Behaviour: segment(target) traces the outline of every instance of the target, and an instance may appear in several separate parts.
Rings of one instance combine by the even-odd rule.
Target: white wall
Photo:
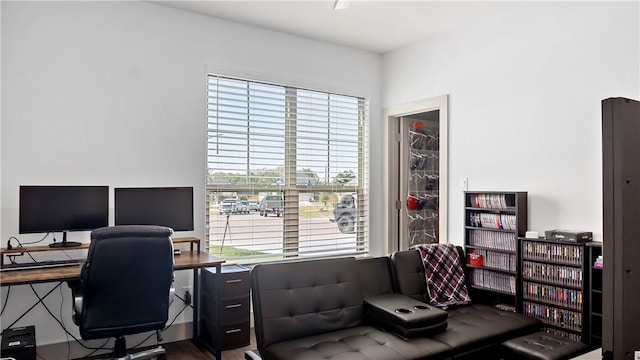
[[[639,3],[583,2],[496,2],[484,4],[493,7],[493,15],[456,30],[387,54],[383,58],[383,108],[449,93],[449,241],[456,244],[463,244],[463,194],[460,190],[459,179],[468,176],[469,190],[520,190],[529,192],[529,229],[540,231],[558,228],[593,231],[596,240],[602,240],[601,100],[610,97],[640,98],[640,38]]]
[[[210,18],[143,2],[2,2],[2,44],[1,223],[0,240],[4,248],[9,237],[19,236],[22,242],[37,240],[38,236],[18,235],[18,186],[22,184],[95,184],[117,186],[195,186],[195,194],[204,194],[206,142],[206,68],[218,68],[239,74],[251,74],[294,84],[304,84],[320,90],[340,91],[367,97],[371,102],[371,137],[381,139],[381,56],[374,54]],[[38,345],[68,341],[65,334],[42,307],[38,306],[17,325],[36,324]],[[12,287],[8,305],[2,317],[3,329],[36,300],[28,286]],[[71,322],[68,289],[54,292],[47,303],[77,337],[77,329]],[[380,188],[381,167],[374,162],[371,169],[371,189]],[[204,213],[196,212],[194,236],[204,238]],[[191,282],[189,273],[182,272],[177,279],[177,290]],[[71,233],[69,240],[89,241],[89,232]],[[372,221],[371,234],[382,234],[380,221]],[[203,197],[195,196],[195,209],[204,209]],[[44,294],[52,285],[38,285],[35,290]],[[179,317],[178,322],[191,320],[191,312]],[[373,198],[372,217],[376,219],[376,203],[379,199]],[[372,148],[372,160],[380,156],[379,149]],[[382,239],[374,239],[374,250],[381,247]],[[7,292],[2,287],[2,305]],[[174,305],[171,316],[181,307]]]

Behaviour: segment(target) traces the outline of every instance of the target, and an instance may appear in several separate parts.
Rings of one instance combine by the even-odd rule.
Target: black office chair
[[[174,268],[172,234],[174,230],[168,227],[140,225],[128,225],[100,228],[93,231],[87,259],[82,269],[80,281],[69,284],[73,294],[73,320],[79,327],[81,336],[83,340],[116,337],[113,357],[129,359],[167,358],[163,349],[159,347],[143,353],[127,357],[125,335],[155,331],[160,341],[159,330],[164,328],[168,319],[168,313],[172,292],[173,272]]]

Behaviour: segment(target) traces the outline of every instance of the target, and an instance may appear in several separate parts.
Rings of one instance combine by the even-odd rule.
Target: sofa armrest
[[[427,335],[446,330],[448,313],[435,307],[401,294],[385,294],[376,296],[370,297],[364,299],[364,310],[365,318],[405,338]]]

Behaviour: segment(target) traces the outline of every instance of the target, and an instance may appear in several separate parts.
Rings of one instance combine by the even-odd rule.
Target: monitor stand
[[[56,242],[49,244],[50,249],[51,248],[60,248],[77,247],[82,246],[80,242],[71,241],[67,241],[67,233],[65,230],[63,233],[63,238],[62,242]]]

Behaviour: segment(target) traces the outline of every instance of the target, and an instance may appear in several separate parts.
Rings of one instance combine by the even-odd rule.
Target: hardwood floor
[[[179,342],[169,343],[163,345],[167,352],[167,360],[213,360],[216,358],[205,349],[197,346],[190,340],[185,340]],[[250,346],[236,349],[228,350],[222,352],[222,360],[243,360],[245,351],[253,349],[256,349],[256,345],[255,334],[252,327],[251,332]]]

